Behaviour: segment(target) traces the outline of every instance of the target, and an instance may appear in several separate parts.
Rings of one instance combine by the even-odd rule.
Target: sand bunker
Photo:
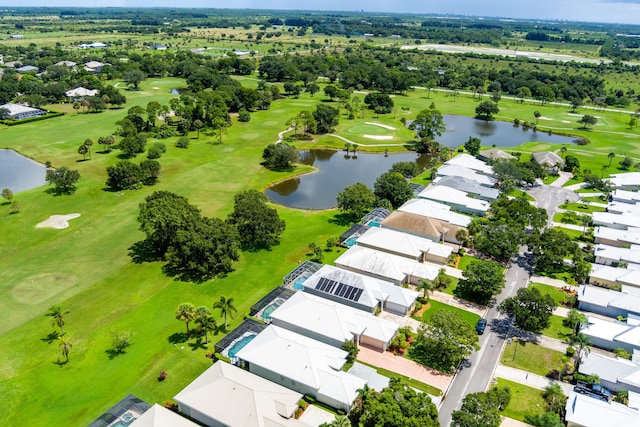
[[[541,120],[547,120],[549,121],[554,120],[554,119],[547,117],[542,116],[538,118]]]
[[[365,122],[365,124],[381,127],[390,130],[396,130],[396,128],[391,126],[379,123],[373,122]]]
[[[566,124],[571,123],[570,121],[566,120],[565,120],[560,121],[563,123],[568,123]]]
[[[385,136],[379,135],[364,135],[362,136],[369,139],[380,140],[392,140],[393,138],[393,136],[388,136],[390,135]]]
[[[48,227],[52,228],[61,229],[67,228],[69,226],[68,222],[69,220],[77,218],[81,216],[79,213],[72,213],[74,214],[60,215],[52,215],[46,220],[37,224],[36,227],[39,228],[44,228]]]

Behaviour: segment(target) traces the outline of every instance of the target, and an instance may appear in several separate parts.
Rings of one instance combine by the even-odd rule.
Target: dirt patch
[[[69,220],[77,218],[81,216],[79,213],[72,213],[74,214],[60,215],[52,215],[46,220],[37,224],[35,228],[50,228],[63,229],[69,226],[68,222]]]
[[[71,287],[78,282],[78,278],[72,275],[63,273],[44,273],[31,276],[19,283],[10,290],[11,294],[14,300],[20,303],[27,304],[37,304],[45,301],[53,297]]]

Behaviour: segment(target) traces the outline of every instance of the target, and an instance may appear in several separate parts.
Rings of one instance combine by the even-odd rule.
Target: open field
[[[459,315],[468,323],[474,328],[480,317],[474,313],[469,312],[465,310],[437,301],[431,299],[429,302],[429,308],[423,312],[421,320],[426,323],[431,323],[431,319],[433,315],[437,312],[441,310],[451,311],[456,313]]]
[[[502,364],[508,366],[535,373],[542,376],[546,376],[548,372],[554,369],[559,369],[562,365],[561,357],[564,355],[557,351],[553,350],[537,345],[517,340],[515,340],[505,346],[501,361]]]
[[[507,380],[498,377],[496,386],[501,387],[508,387],[511,391],[511,400],[508,406],[502,413],[504,416],[524,422],[525,415],[538,415],[545,412],[545,403],[540,390]]]

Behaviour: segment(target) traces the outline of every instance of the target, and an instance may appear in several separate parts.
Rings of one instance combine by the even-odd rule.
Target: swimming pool
[[[381,222],[378,220],[373,220],[366,224],[369,226],[372,227],[381,227]]]
[[[230,347],[227,353],[229,358],[231,359],[235,358],[236,354],[250,342],[258,335],[253,334],[249,334],[244,336],[234,343],[232,347]]]
[[[279,307],[285,302],[279,298],[272,303],[263,309],[261,316],[264,320],[269,321],[271,320],[271,314]]]
[[[309,273],[305,273],[297,278],[292,287],[293,289],[300,290],[304,290],[304,288],[303,283],[313,274]]]
[[[351,247],[355,245],[357,240],[357,238],[355,237],[351,237],[347,239],[346,238],[345,242],[344,242],[347,247]]]

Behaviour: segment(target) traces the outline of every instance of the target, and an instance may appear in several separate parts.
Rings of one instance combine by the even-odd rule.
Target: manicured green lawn
[[[535,201],[535,199],[527,193],[524,191],[518,189],[512,188],[507,194],[510,196],[524,198],[529,201]]]
[[[502,364],[534,373],[545,377],[549,371],[555,369],[559,369],[562,365],[561,357],[564,355],[560,352],[537,345],[523,342],[518,340],[514,340],[506,346],[501,359]]]
[[[480,318],[477,314],[455,307],[449,305],[432,299],[429,302],[430,306],[427,310],[423,312],[422,321],[426,323],[430,323],[432,317],[437,311],[444,310],[450,311],[454,312],[458,314],[466,321],[472,326],[475,327],[475,325]]]
[[[562,227],[555,227],[555,228],[560,230],[568,235],[573,240],[582,240],[581,238],[585,237],[586,238],[582,231],[575,230]],[[592,242],[593,242],[593,238],[588,239]]]
[[[460,260],[458,265],[458,269],[462,270],[466,270],[466,269],[471,262],[478,259],[478,258],[468,255],[464,255]]]
[[[511,418],[523,422],[526,415],[538,415],[544,413],[546,405],[542,396],[541,390],[500,378],[497,378],[497,387],[508,387],[511,391],[511,400],[508,406],[502,413],[505,417]]]
[[[563,291],[553,286],[534,282],[534,283],[529,284],[529,287],[538,289],[542,294],[549,294],[559,306],[566,300],[567,296]]]
[[[449,276],[450,283],[451,284],[444,289],[442,291],[450,295],[454,295],[454,291],[458,285],[459,279],[455,277]]]
[[[561,205],[562,208],[565,209],[587,214],[587,213],[600,212],[604,212],[606,208],[598,206],[586,205],[579,203],[572,202],[570,203]]]
[[[549,337],[562,340],[566,339],[572,332],[571,328],[564,325],[564,321],[566,318],[560,316],[552,315],[550,318],[550,324],[546,329],[542,331],[542,334]]]

